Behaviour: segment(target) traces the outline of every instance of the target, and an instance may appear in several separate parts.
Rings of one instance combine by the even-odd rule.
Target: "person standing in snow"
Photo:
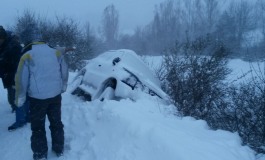
[[[17,37],[10,32],[5,30],[2,25],[1,27],[0,25],[0,77],[2,80],[4,88],[7,89],[8,101],[12,109],[12,113],[16,111],[16,107],[14,102],[15,98],[15,89],[14,87],[15,83],[14,79],[16,71],[21,55],[21,51],[22,47],[17,39]]]
[[[61,120],[61,101],[62,99],[61,94],[66,90],[68,77],[68,67],[61,52],[51,47],[41,40],[41,35],[36,25],[30,24],[23,32],[21,35],[21,41],[25,44],[24,53],[20,60],[15,79],[16,89],[16,102],[17,106],[21,106],[26,100],[27,94],[29,99],[30,117],[32,134],[31,137],[31,146],[33,153],[33,160],[47,159],[48,148],[45,127],[46,114],[51,125],[49,127],[51,132],[52,144],[52,150],[58,157],[63,155],[64,147],[64,126]]]
[[[17,36],[12,34],[11,32],[7,31],[1,26],[0,27],[0,75],[2,79],[4,87],[5,88],[7,88],[8,97],[8,101],[12,108],[12,112],[16,111],[16,121],[12,125],[8,127],[8,130],[11,131],[23,126],[27,123],[28,115],[27,113],[28,109],[28,103],[23,104],[22,107],[18,108],[15,104],[15,75],[19,61],[22,55],[21,50],[22,48],[19,41],[18,40]]]

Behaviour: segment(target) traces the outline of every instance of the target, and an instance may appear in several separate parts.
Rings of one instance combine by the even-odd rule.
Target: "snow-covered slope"
[[[180,118],[173,115],[174,111],[174,107],[161,104],[158,100],[146,95],[141,95],[142,98],[136,102],[127,99],[119,101],[107,101],[103,102],[99,101],[88,102],[84,102],[77,97],[75,97],[66,92],[63,95],[63,103],[62,112],[63,122],[65,126],[65,155],[59,159],[72,160],[86,160],[90,159],[97,160],[225,160],[255,160],[254,152],[246,146],[241,146],[241,141],[237,134],[219,130],[215,131],[209,129],[205,121],[195,120],[190,117]],[[1,98],[0,105],[0,115],[2,119],[0,122],[0,160],[29,160],[32,156],[32,152],[30,146],[30,139],[31,133],[30,128],[30,124],[13,132],[7,132],[7,126],[14,122],[15,115],[11,113],[6,98],[6,92],[2,87],[0,83],[0,94]],[[50,133],[48,127],[49,123],[46,120],[46,126],[49,148],[48,159],[53,160],[58,159],[51,153],[51,142]]]

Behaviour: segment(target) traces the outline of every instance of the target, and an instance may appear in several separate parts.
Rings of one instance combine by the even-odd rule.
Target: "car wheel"
[[[114,97],[114,89],[111,87],[107,87],[102,93],[99,98],[100,100],[101,101],[114,99],[115,95]]]
[[[85,92],[81,89],[78,87],[72,92],[72,94],[77,96],[81,98],[86,101],[91,101],[91,95]]]
[[[110,79],[108,79],[104,84],[101,90],[101,92],[99,92],[100,94],[98,97],[98,98],[100,101],[104,101],[105,99],[110,100],[115,98],[115,95],[114,94],[117,82],[116,79],[112,78]]]

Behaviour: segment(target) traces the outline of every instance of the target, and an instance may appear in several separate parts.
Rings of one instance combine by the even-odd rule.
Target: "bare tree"
[[[212,33],[214,31],[216,23],[220,16],[219,17],[220,11],[219,4],[220,2],[216,0],[185,0],[184,2],[183,0],[184,6],[181,13],[182,13],[182,18],[183,24],[186,28],[185,32],[189,39],[193,40],[208,33]]]
[[[202,10],[202,2],[198,0],[185,0],[184,3],[184,8],[182,12],[182,20],[186,29],[185,31],[186,35],[189,39],[196,39],[197,36],[198,38],[200,33],[205,33],[204,28],[202,28],[202,25],[205,24],[205,19]],[[201,29],[199,33],[198,31],[199,27]]]
[[[220,16],[219,13],[220,15],[220,10],[219,5],[220,1],[216,0],[204,0],[205,4],[206,11],[205,9],[206,15],[207,29],[211,32],[213,31],[214,27],[216,24]]]
[[[65,56],[66,60],[68,63],[70,69],[74,70],[82,68],[85,64],[85,60],[86,60],[92,57],[95,52],[95,49],[99,47],[96,46],[96,40],[95,36],[93,36],[89,23],[86,24],[85,29],[84,31],[81,31],[78,26],[79,26],[77,22],[73,19],[65,17],[56,17],[56,23],[52,26],[54,26],[51,35],[50,33],[51,39],[50,37],[49,43],[53,46],[72,47],[76,47],[75,51],[68,52]]]
[[[239,54],[243,46],[244,36],[246,33],[254,29],[255,28],[254,24],[253,15],[253,4],[247,1],[243,0],[239,2],[231,2],[230,6],[229,7],[223,14],[220,20],[216,31],[218,39],[222,40],[228,47],[236,53]]]
[[[39,26],[40,19],[36,15],[36,13],[28,9],[26,9],[21,16],[18,16],[17,19],[15,26],[14,27],[13,26],[14,30],[19,37],[23,31],[31,24],[32,25]]]
[[[258,59],[263,58],[265,57],[264,52],[265,46],[265,42],[264,44],[265,40],[265,0],[258,0],[256,4],[256,7],[254,8],[258,8],[256,10],[256,18],[255,18],[257,21],[257,25],[261,32],[262,33],[260,37],[256,38],[259,40],[259,43],[257,47],[256,56]],[[253,58],[253,55],[252,56]]]
[[[75,58],[74,59],[78,62],[76,66],[79,69],[81,69],[85,64],[84,60],[86,60],[94,56],[95,52],[98,52],[97,47],[98,49],[97,42],[97,41],[95,37],[92,33],[89,22],[87,23],[85,27],[85,31],[80,34],[77,40],[76,49],[76,54],[74,54]]]
[[[54,38],[53,43],[54,47],[55,45],[64,46],[72,46],[76,45],[76,42],[79,35],[79,31],[77,22],[74,20],[70,18],[64,17],[56,17],[56,24],[53,35]]]
[[[257,5],[258,10],[256,11],[259,13],[257,13],[260,18],[259,21],[259,26],[261,27],[263,36],[265,40],[265,0],[258,0],[256,5]]]
[[[116,48],[116,43],[118,38],[119,22],[119,14],[114,5],[113,4],[108,6],[104,9],[102,23],[102,33],[107,49],[113,48],[112,49]]]
[[[150,44],[152,44],[151,48],[153,48],[153,51],[157,52],[161,52],[165,49],[174,46],[174,42],[176,41],[176,37],[179,37],[180,32],[179,17],[178,11],[176,7],[176,4],[174,0],[168,0],[155,7],[155,14],[153,20],[149,26],[145,29],[148,31],[148,39],[150,40]]]

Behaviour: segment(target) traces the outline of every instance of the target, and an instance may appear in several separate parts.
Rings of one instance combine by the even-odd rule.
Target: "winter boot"
[[[18,123],[16,122],[14,123],[10,126],[8,127],[8,131],[13,131],[19,128],[24,126],[26,123]]]

